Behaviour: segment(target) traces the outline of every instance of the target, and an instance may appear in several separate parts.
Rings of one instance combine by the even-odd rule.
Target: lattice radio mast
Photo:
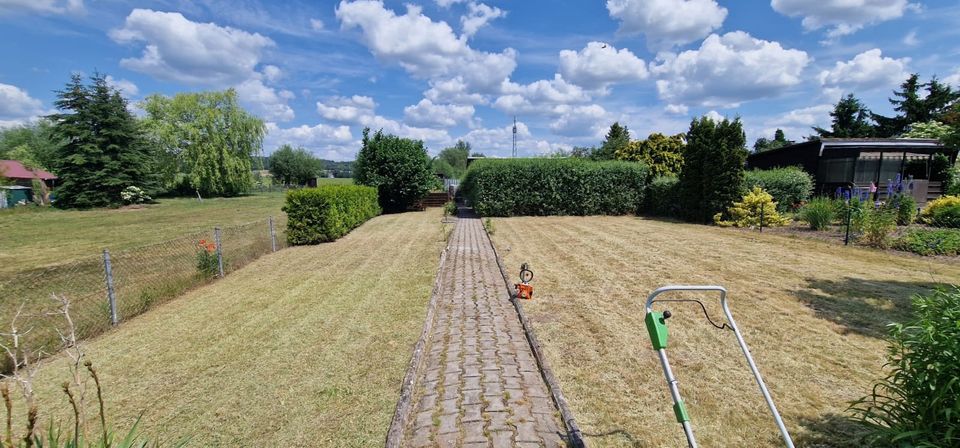
[[[512,136],[512,157],[515,158],[517,157],[517,131],[516,116],[515,116],[513,121]]]

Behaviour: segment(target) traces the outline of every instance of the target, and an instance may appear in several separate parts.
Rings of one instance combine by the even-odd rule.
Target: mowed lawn
[[[674,416],[666,382],[644,325],[644,303],[650,291],[668,284],[720,284],[728,289],[731,309],[789,429],[800,446],[847,446],[856,430],[842,418],[849,402],[870,393],[872,382],[883,375],[886,324],[905,318],[910,313],[909,297],[942,282],[960,282],[960,265],[885,252],[839,246],[817,241],[631,217],[495,218],[495,243],[512,276],[522,262],[529,262],[534,272],[535,300],[524,304],[547,356],[589,442],[594,446],[686,446],[682,431]],[[668,352],[700,444],[711,447],[782,446],[778,434],[731,331],[712,328],[696,304],[657,304],[657,309],[672,310]],[[707,308],[715,321],[723,321],[718,299],[710,298]]]
[[[334,243],[295,247],[262,257],[214,284],[202,287],[122,324],[119,328],[83,344],[88,355],[101,371],[110,419],[118,428],[128,429],[140,412],[144,412],[141,427],[148,433],[169,440],[191,435],[191,446],[300,446],[365,447],[382,445],[396,404],[403,376],[423,324],[441,250],[444,245],[440,210],[379,216]],[[68,379],[66,358],[61,357],[44,366],[36,382],[41,398],[41,412],[69,407],[58,385]]]
[[[95,256],[103,249],[120,250],[176,238],[219,225],[230,226],[265,219],[269,216],[285,219],[281,209],[284,199],[284,192],[274,192],[234,198],[212,198],[199,201],[194,198],[159,199],[159,203],[146,205],[140,208],[100,209],[83,211],[63,210],[52,208],[0,211],[0,276],[14,275],[25,270],[68,262],[77,258]]]

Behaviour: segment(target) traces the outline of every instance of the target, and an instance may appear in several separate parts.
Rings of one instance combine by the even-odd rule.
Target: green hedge
[[[680,207],[679,202],[680,198],[679,183],[679,179],[674,176],[656,176],[650,183],[645,196],[643,212],[654,216],[671,217],[676,217],[680,216]]]
[[[777,204],[778,211],[785,211],[809,200],[814,187],[814,182],[811,176],[798,167],[788,167],[766,170],[754,170],[745,172],[745,180],[744,185],[745,191],[751,191],[755,186],[759,186],[769,193]]]
[[[472,163],[463,180],[461,190],[479,214],[486,216],[607,215],[619,215],[636,213],[642,203],[649,172],[647,166],[641,163],[612,161],[598,162],[576,159],[481,159]]]
[[[381,209],[378,203],[378,193],[376,188],[356,185],[327,185],[318,187],[288,191],[283,211],[288,214],[287,233],[287,241],[293,245],[314,244],[336,240],[369,219],[380,214]]]

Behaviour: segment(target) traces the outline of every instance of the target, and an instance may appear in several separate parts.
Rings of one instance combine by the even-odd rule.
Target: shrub
[[[808,223],[812,230],[825,230],[833,223],[837,215],[837,206],[834,201],[828,198],[820,197],[812,200],[801,209],[799,215],[802,220]]]
[[[778,210],[782,212],[809,200],[814,187],[813,177],[798,167],[788,167],[766,170],[759,170],[745,171],[744,191],[751,191],[754,187],[759,186],[769,193],[778,205]]]
[[[495,226],[491,218],[488,217],[484,219],[483,224],[483,228],[485,229],[486,233],[490,235],[494,235],[495,233]]]
[[[458,216],[458,209],[456,203],[453,201],[449,201],[444,204],[444,216]]]
[[[743,195],[744,167],[747,155],[745,135],[739,118],[732,121],[726,119],[716,122],[707,116],[692,121],[686,137],[687,143],[683,151],[684,164],[679,177],[680,201],[683,213],[686,218],[695,222],[707,223],[715,214],[724,212],[738,199]]]
[[[354,166],[354,177],[356,184],[371,186],[377,189],[380,207],[389,212],[400,212],[409,209],[419,201],[439,182],[433,174],[430,165],[430,159],[421,141],[402,138],[392,135],[385,135],[379,130],[371,137],[368,129],[364,129],[363,134],[362,146]]]
[[[863,243],[869,246],[885,249],[890,246],[890,235],[896,228],[896,212],[882,208],[876,208],[866,207],[857,217],[855,226],[862,234],[860,238]]]
[[[960,340],[960,289],[936,291],[927,296],[915,296],[912,300],[914,315],[906,324],[895,324],[891,326],[887,363],[890,368],[888,375],[874,386],[872,393],[854,403],[851,407],[854,417],[872,428],[870,444],[888,446],[960,446]]]
[[[364,222],[380,214],[381,210],[378,204],[377,190],[371,187],[352,185],[326,185],[320,187],[288,191],[283,211],[288,214],[287,231],[287,239],[290,244],[297,245],[313,244],[336,240]]]
[[[922,255],[944,255],[953,256],[960,255],[960,230],[946,229],[912,229],[894,242],[894,247],[900,250],[908,251]]]
[[[680,211],[679,202],[679,181],[677,177],[673,176],[658,176],[651,181],[645,194],[645,198],[643,210],[647,213],[657,216],[675,217],[679,216]]]
[[[771,195],[759,187],[755,187],[738,202],[727,210],[731,220],[727,221],[722,220],[722,214],[718,213],[714,217],[715,224],[722,226],[753,227],[761,226],[770,227],[785,225],[788,221],[777,212],[776,204],[773,200]]]
[[[944,196],[928,203],[921,213],[921,221],[930,225],[940,227],[960,228],[960,196]]]
[[[475,161],[468,170],[461,185],[462,192],[479,214],[486,216],[607,215],[619,215],[636,213],[642,203],[646,183],[649,176],[645,165],[638,163],[615,161],[596,162],[579,159],[483,159]]]
[[[889,208],[895,211],[897,225],[907,226],[913,223],[916,216],[917,204],[915,199],[912,196],[900,194],[888,203]]]
[[[151,202],[152,198],[141,189],[135,186],[129,186],[120,191],[121,198],[124,204],[137,204]]]

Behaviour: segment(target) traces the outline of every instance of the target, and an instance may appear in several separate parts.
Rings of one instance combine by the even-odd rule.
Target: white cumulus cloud
[[[294,118],[294,110],[287,104],[294,96],[292,92],[267,85],[280,79],[282,72],[278,66],[268,64],[263,66],[262,71],[256,71],[266,49],[276,45],[272,40],[262,35],[211,23],[202,23],[191,21],[179,13],[162,12],[145,9],[134,9],[127,17],[122,27],[112,30],[109,36],[116,42],[126,44],[142,43],[144,48],[140,58],[126,58],[121,60],[122,67],[149,75],[160,80],[216,88],[234,87],[241,102],[255,113],[270,121],[287,121]]]
[[[853,33],[868,25],[899,18],[910,8],[920,7],[905,0],[820,0],[816,1],[804,0],[772,0],[771,5],[776,11],[789,17],[802,17],[802,26],[808,30],[816,30],[829,27],[827,34],[831,37],[837,37]]]
[[[627,34],[636,34],[643,33],[646,37],[648,46],[652,49],[663,49],[696,41],[704,37],[721,27],[728,13],[727,9],[722,7],[714,0],[608,0],[606,4],[610,17],[620,21],[620,32]]]
[[[487,92],[496,88],[516,69],[516,51],[510,48],[494,53],[475,50],[468,45],[466,37],[459,37],[447,23],[442,21],[437,22],[424,15],[420,7],[410,4],[406,5],[406,14],[400,15],[385,8],[382,2],[371,0],[361,0],[352,2],[342,1],[335,12],[344,29],[359,28],[362,33],[362,41],[376,58],[384,62],[397,64],[413,76],[424,79],[449,79],[459,77],[472,91]]]
[[[235,86],[238,96],[242,102],[250,107],[252,112],[268,120],[277,121],[288,121],[294,119],[295,113],[287,103],[295,97],[294,93],[288,90],[277,89],[267,86],[259,79],[250,79]]]
[[[138,95],[139,89],[134,82],[124,79],[117,79],[110,75],[107,75],[105,79],[108,85],[120,91],[122,96],[129,98]]]
[[[587,102],[591,97],[579,86],[568,82],[559,74],[555,74],[554,78],[549,80],[540,80],[527,84],[519,84],[506,80],[501,87],[502,95],[498,97],[493,106],[501,111],[512,114],[523,113],[544,113],[550,106],[565,105]]]
[[[343,123],[356,124],[360,123],[364,117],[373,116],[376,105],[372,97],[357,95],[350,97],[335,97],[323,102],[317,102],[317,108],[318,112],[324,119]]]
[[[422,140],[429,145],[443,145],[449,143],[450,137],[446,130],[427,127],[411,126],[383,116],[376,114],[376,104],[372,97],[357,95],[349,97],[334,97],[316,104],[318,113],[326,120],[343,124],[369,128],[373,131],[379,130],[402,137]]]
[[[954,73],[950,75],[943,79],[946,84],[951,85],[956,89],[960,89],[960,66],[954,72]]]
[[[145,46],[140,58],[126,58],[121,60],[121,67],[148,74],[158,79],[194,85],[221,86],[241,82],[251,77],[265,49],[274,45],[273,41],[265,36],[211,23],[199,23],[188,20],[180,13],[162,12],[145,9],[134,9],[127,17],[123,26],[110,32],[111,38],[119,43],[129,44],[142,42]]]
[[[492,20],[506,16],[506,12],[496,7],[492,7],[483,3],[471,2],[468,5],[468,13],[460,18],[461,22],[463,35],[467,37],[471,37],[484,26]]]
[[[611,45],[600,42],[590,42],[581,51],[563,50],[559,53],[560,62],[559,66],[560,72],[564,78],[578,85],[588,89],[604,89],[611,84],[643,80],[647,78],[649,74],[644,61],[625,48],[618,50]]]
[[[822,87],[829,96],[838,96],[845,91],[861,91],[894,86],[904,81],[909,75],[907,68],[910,58],[895,59],[883,56],[881,50],[876,48],[861,53],[848,61],[838,61],[832,69],[822,71],[818,78]]]
[[[757,39],[742,30],[721,35],[714,34],[707,37],[698,49],[685,51],[678,54],[662,53],[658,56],[658,63],[651,63],[651,72],[658,78],[657,85],[659,96],[671,105],[687,105],[694,104],[711,107],[735,107],[744,101],[777,96],[789,88],[803,82],[802,72],[811,59],[804,50],[784,49],[778,42]]]
[[[475,108],[471,105],[437,104],[428,99],[422,99],[418,104],[404,107],[404,121],[410,125],[426,127],[451,127],[462,123],[467,124],[472,124],[473,116],[475,112]]]
[[[558,118],[550,123],[549,127],[554,134],[573,137],[591,136],[601,139],[606,129],[612,121],[610,115],[602,106],[594,104],[580,106],[561,106],[554,110],[560,114]]]
[[[5,127],[24,123],[35,118],[43,113],[42,105],[41,101],[30,96],[28,92],[13,85],[0,83],[0,127]]]

